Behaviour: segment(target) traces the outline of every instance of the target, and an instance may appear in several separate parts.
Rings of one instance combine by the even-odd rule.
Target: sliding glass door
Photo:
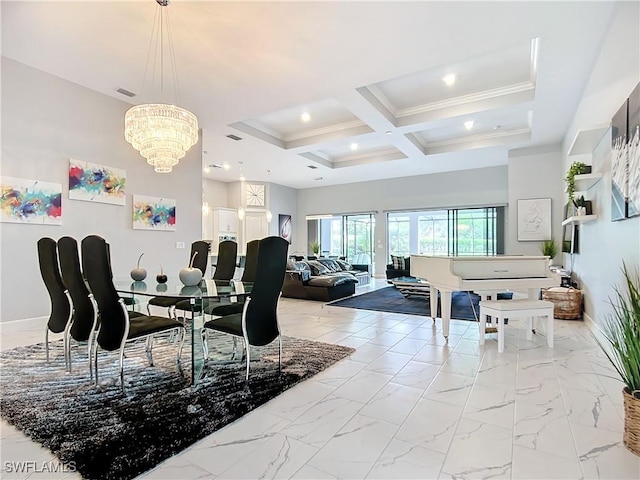
[[[496,255],[504,252],[504,207],[484,207],[480,208],[433,210],[387,213],[387,226],[389,255],[407,256],[413,253],[441,256],[461,256]]]
[[[344,246],[343,251],[349,262],[356,264],[374,265],[373,239],[375,222],[375,218],[373,214],[359,214],[357,215],[347,215],[343,216]]]

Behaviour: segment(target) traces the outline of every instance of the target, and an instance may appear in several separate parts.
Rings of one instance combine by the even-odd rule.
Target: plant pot
[[[630,392],[627,386],[623,390],[624,408],[625,412],[623,442],[626,448],[636,455],[640,456],[640,391]]]

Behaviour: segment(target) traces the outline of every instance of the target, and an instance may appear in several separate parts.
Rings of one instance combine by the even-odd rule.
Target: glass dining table
[[[167,283],[158,283],[154,281],[135,281],[125,278],[114,278],[114,286],[120,295],[129,299],[126,303],[130,303],[135,309],[140,307],[153,297],[169,297],[187,301],[191,308],[190,324],[191,342],[191,385],[195,386],[202,377],[206,359],[206,355],[201,341],[204,322],[204,314],[202,305],[214,303],[222,304],[243,300],[243,297],[251,292],[252,283],[235,280],[202,280],[198,286],[186,286],[177,278],[169,277]]]

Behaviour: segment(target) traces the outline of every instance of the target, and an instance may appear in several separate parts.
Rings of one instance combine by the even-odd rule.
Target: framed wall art
[[[69,199],[112,204],[117,205],[125,205],[126,201],[125,197],[126,171],[113,167],[70,159],[69,162]]]
[[[287,215],[279,214],[279,226],[278,228],[279,236],[287,240],[291,245],[292,241],[291,236],[292,232],[292,228],[291,215]]]
[[[523,199],[517,201],[517,223],[518,233],[517,237],[518,241],[542,241],[551,239],[551,198],[539,198],[535,199]]]
[[[62,184],[12,177],[0,177],[0,222],[9,223],[15,223],[49,225],[62,225]]]
[[[133,229],[164,231],[176,231],[176,200],[172,199],[154,197],[139,195],[133,195]]]

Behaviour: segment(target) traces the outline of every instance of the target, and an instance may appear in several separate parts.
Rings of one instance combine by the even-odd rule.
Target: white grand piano
[[[549,256],[511,256],[501,255],[497,256],[467,257],[463,256],[453,257],[418,255],[411,255],[410,272],[412,276],[426,279],[430,286],[430,299],[431,317],[435,319],[437,315],[437,298],[440,291],[442,333],[446,339],[449,335],[449,324],[451,312],[451,295],[453,291],[473,291],[484,298],[503,292],[526,292],[530,299],[538,299],[540,288],[559,285],[559,277],[549,270]]]

